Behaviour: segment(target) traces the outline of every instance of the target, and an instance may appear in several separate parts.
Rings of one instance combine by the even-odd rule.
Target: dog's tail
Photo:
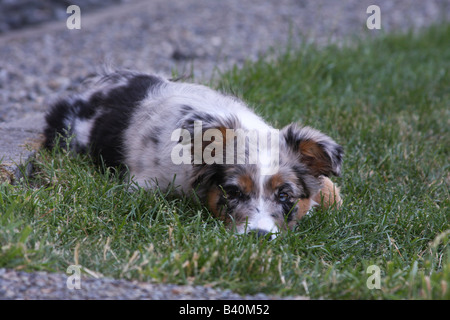
[[[95,122],[102,112],[106,105],[111,104],[104,100],[108,98],[108,93],[114,89],[127,84],[136,74],[129,71],[114,71],[105,66],[105,69],[97,73],[89,75],[86,79],[83,80],[82,85],[85,89],[83,93],[78,95],[77,94],[61,99],[52,105],[46,115],[46,126],[44,130],[45,141],[43,146],[48,149],[53,149],[57,144],[63,149],[69,149],[78,153],[82,153],[87,152],[91,142],[91,130],[95,126]]]
[[[58,143],[61,148],[68,148],[71,150],[78,152],[86,152],[89,142],[89,133],[95,117],[92,117],[92,113],[95,112],[83,99],[75,97],[71,97],[59,101],[52,106],[46,116],[46,126],[44,130],[45,141],[44,142],[44,147],[48,149],[53,149]]]

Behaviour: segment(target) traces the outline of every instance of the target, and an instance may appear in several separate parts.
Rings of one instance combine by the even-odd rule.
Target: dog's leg
[[[322,177],[322,187],[318,194],[314,196],[313,200],[320,205],[326,208],[332,206],[336,206],[337,209],[342,205],[342,200],[340,194],[340,188],[335,185],[328,177]]]

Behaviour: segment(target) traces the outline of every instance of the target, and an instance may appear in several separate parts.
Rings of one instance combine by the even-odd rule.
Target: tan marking
[[[325,153],[320,147],[317,143],[311,140],[300,141],[299,148],[300,152],[302,155],[301,161],[309,167],[311,171],[314,176],[318,176],[322,174],[331,170],[330,165],[330,161],[327,157]]]
[[[223,212],[224,208],[220,207],[217,206],[219,198],[222,196],[222,192],[220,189],[214,188],[209,191],[207,195],[207,202],[209,210],[213,213],[215,217],[223,221],[228,225],[232,222],[232,221],[231,217]]]
[[[270,185],[273,191],[277,190],[284,182],[284,180],[280,173],[278,173],[274,175],[270,178]]]
[[[207,202],[209,210],[217,217],[219,217],[221,216],[221,212],[220,208],[217,207],[218,200],[221,195],[221,191],[217,189],[214,188],[209,191],[207,197]]]
[[[222,127],[217,127],[219,128],[208,128],[211,129],[215,129],[220,131],[221,135],[222,136],[211,136],[211,140],[208,140],[204,141],[204,135],[206,130],[209,130],[207,129],[203,130],[202,134],[201,135],[201,140],[202,144],[201,149],[202,164],[206,164],[203,158],[204,152],[205,154],[205,149],[208,147],[210,151],[211,157],[215,157],[216,153],[216,150],[218,150],[218,148],[222,148],[223,150],[222,154],[225,155],[225,136],[226,128]],[[191,155],[193,156],[195,151],[194,140],[192,140],[191,143]]]
[[[311,199],[309,198],[305,198],[307,199],[299,199],[298,206],[297,216],[297,220],[299,220],[304,216],[308,213],[307,212],[311,209]]]
[[[224,127],[222,126],[218,128],[217,129],[221,132],[222,136],[222,139],[223,143],[226,143],[226,130],[228,130]]]
[[[322,188],[317,194],[312,197],[312,200],[325,208],[336,206],[337,209],[342,205],[342,200],[340,196],[339,189],[330,179],[326,177],[322,177]],[[312,202],[310,197],[306,199],[300,199],[298,204],[297,219],[298,220],[305,216],[312,207]]]
[[[246,194],[250,194],[254,187],[253,181],[249,175],[243,175],[238,178],[239,185],[244,192]]]

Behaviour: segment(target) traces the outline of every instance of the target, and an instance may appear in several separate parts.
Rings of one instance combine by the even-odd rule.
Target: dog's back
[[[62,147],[66,147],[66,141],[70,141],[69,149],[79,152],[90,152],[96,160],[101,156],[107,166],[117,166],[122,164],[125,159],[124,146],[124,133],[130,124],[131,119],[135,110],[152,89],[164,84],[164,80],[155,76],[137,74],[130,72],[123,72],[103,75],[90,80],[91,85],[83,94],[70,96],[55,103],[46,116],[47,125],[44,132],[45,138],[44,147],[53,148],[57,140]]]
[[[106,166],[127,168],[138,184],[153,187],[155,183],[164,188],[175,182],[184,191],[189,191],[190,170],[186,165],[174,166],[171,160],[171,153],[178,141],[172,139],[173,132],[177,129],[186,130],[194,137],[194,123],[201,123],[203,127],[202,133],[209,128],[216,128],[220,126],[232,129],[259,130],[266,130],[270,127],[241,101],[235,97],[225,95],[204,86],[190,83],[173,82],[157,76],[137,73],[129,71],[116,71],[95,77],[88,82],[88,87],[83,94],[70,96],[55,103],[46,116],[47,126],[44,132],[46,138],[44,146],[52,149],[58,140],[61,147],[68,147],[75,152],[91,154],[99,164],[101,160]],[[70,141],[70,146],[66,146],[66,141]]]

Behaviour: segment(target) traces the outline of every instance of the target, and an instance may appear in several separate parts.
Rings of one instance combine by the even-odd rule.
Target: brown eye
[[[288,194],[284,192],[280,192],[278,195],[278,200],[281,202],[285,202],[289,200],[289,196]]]

